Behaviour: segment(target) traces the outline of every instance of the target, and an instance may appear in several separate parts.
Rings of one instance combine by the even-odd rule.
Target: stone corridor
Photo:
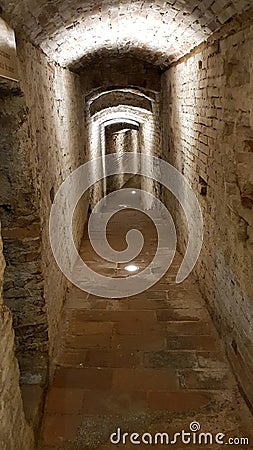
[[[182,257],[177,253],[172,265],[164,277],[155,285],[144,293],[121,299],[108,299],[92,296],[73,286],[69,287],[66,302],[64,306],[53,379],[47,395],[40,448],[44,450],[134,448],[128,440],[126,445],[113,445],[108,437],[119,428],[125,433],[166,432],[172,436],[176,432],[189,429],[191,422],[200,422],[202,432],[224,433],[228,437],[250,437],[253,423],[251,414],[239,392],[238,387],[225,356],[224,347],[216,331],[194,278],[190,277],[181,284],[175,285],[175,279]],[[132,224],[144,234],[145,244],[141,253],[134,263],[142,270],[151,259],[156,248],[156,230],[143,213],[127,209],[113,216],[108,226],[108,241],[117,251],[125,248],[125,236]],[[112,277],[129,276],[123,266],[102,261],[92,248],[86,231],[81,247],[80,254],[90,267],[102,274]],[[214,444],[202,447],[220,450],[222,446]],[[251,449],[252,445],[232,446],[228,448],[240,448]],[[161,449],[165,445],[153,445],[150,447]],[[182,450],[182,443],[173,447]],[[203,448],[190,445],[185,448]],[[144,443],[138,448],[148,448]]]
[[[221,450],[226,447],[253,450],[252,422],[253,402],[253,47],[253,2],[247,0],[0,0],[0,450],[78,450],[144,447],[163,448],[170,444],[143,442],[158,433],[188,432],[192,423],[203,432],[224,433],[226,443],[172,444],[179,450],[185,448]],[[107,236],[112,248],[127,253],[127,232],[137,228],[144,234],[144,248],[126,261],[136,265],[133,272],[126,271],[125,259],[109,259],[113,249],[101,259],[94,250],[86,232],[93,214],[98,214],[94,236],[104,245],[100,224],[110,211],[119,211],[108,223]],[[177,253],[167,273],[151,287],[155,277],[171,258],[173,235]],[[183,260],[183,270],[193,269],[181,285],[174,283]],[[166,216],[167,231],[159,240],[152,219],[160,225]],[[109,442],[120,428],[127,442]],[[80,255],[97,277],[81,271]],[[130,295],[138,280],[145,285],[140,294]],[[141,442],[130,442],[133,432],[142,436]],[[134,252],[139,248],[135,233],[131,233]],[[156,252],[161,243],[161,258],[156,259]],[[62,189],[67,186],[69,191],[65,197]]]

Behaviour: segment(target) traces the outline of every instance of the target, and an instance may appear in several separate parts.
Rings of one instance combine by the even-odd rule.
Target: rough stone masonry
[[[2,289],[5,265],[3,254],[2,240],[0,237],[0,334],[1,338],[0,355],[0,409],[1,413],[0,428],[0,446],[1,450],[14,450],[18,448],[21,450],[32,450],[34,447],[32,430],[28,425],[24,417],[23,406],[19,384],[19,373],[18,364],[14,354],[14,334],[12,326],[12,316],[10,310],[3,303]]]

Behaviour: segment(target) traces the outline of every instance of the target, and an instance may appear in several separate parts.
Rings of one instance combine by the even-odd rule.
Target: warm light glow
[[[87,21],[80,17],[79,21],[77,20],[71,30],[66,30],[66,25],[62,25],[50,36],[40,42],[40,46],[47,54],[51,55],[55,54],[55,47],[57,47],[57,62],[63,66],[67,66],[79,60],[85,56],[89,56],[102,49],[117,49],[121,53],[129,53],[130,50],[139,49],[144,46],[152,55],[158,52],[165,53],[161,58],[161,62],[175,52],[182,57],[187,49],[187,52],[207,38],[206,32],[200,27],[199,31],[194,33],[191,27],[180,18],[178,22],[171,14],[171,11],[163,8],[157,8],[164,14],[168,16],[166,20],[162,20],[155,15],[153,9],[147,9],[147,13],[145,17],[138,15],[134,17],[129,11],[129,5],[127,4],[120,7],[120,19],[114,20],[113,27],[110,18],[103,15],[103,21],[94,14],[94,21],[87,20],[93,24],[88,26]],[[59,41],[63,41],[63,44],[57,45]],[[116,7],[117,15],[118,11]]]
[[[89,159],[95,159],[105,155],[105,130],[106,126],[122,122],[126,123],[127,122],[135,124],[139,126],[144,124],[147,117],[152,118],[152,112],[146,110],[135,106],[124,105],[120,105],[109,108],[107,108],[98,112],[92,116],[88,132],[89,134]],[[101,199],[106,191],[106,177],[102,181],[93,186],[93,198]],[[102,169],[99,165],[96,168],[96,175]],[[124,209],[128,207],[127,205],[123,205]]]
[[[129,265],[125,267],[125,271],[126,270],[129,272],[134,272],[140,269],[139,268],[139,267],[135,265]]]
[[[136,192],[134,189],[132,192],[133,195],[137,193]]]

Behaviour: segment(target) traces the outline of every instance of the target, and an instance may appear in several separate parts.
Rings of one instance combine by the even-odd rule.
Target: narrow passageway
[[[250,413],[240,394],[225,355],[223,346],[209,315],[204,301],[192,276],[177,286],[174,281],[182,258],[178,252],[169,270],[159,282],[145,292],[135,296],[119,299],[100,298],[86,293],[73,286],[69,287],[63,313],[53,380],[47,395],[41,438],[41,449],[97,449],[134,448],[127,437],[125,443],[114,436],[115,446],[110,440],[110,435],[120,428],[122,433],[149,433],[153,436],[160,431],[169,433],[172,441],[174,432],[190,431],[189,427],[192,422],[199,422],[202,432],[225,433],[227,439],[232,437],[249,437],[252,421]],[[108,226],[108,241],[117,251],[125,248],[125,235],[132,225],[141,230],[145,238],[145,244],[141,253],[134,263],[141,270],[151,261],[156,247],[156,231],[151,221],[141,212],[128,209],[114,215]],[[109,277],[129,276],[123,265],[101,261],[92,248],[86,231],[82,243],[80,253],[85,262],[96,271]],[[203,447],[220,450],[222,446],[215,443]],[[164,447],[158,439],[158,444],[150,447],[159,449]],[[139,444],[139,448],[148,448],[147,442]],[[175,444],[174,448],[182,449],[182,444]],[[200,448],[192,444],[188,448]],[[239,448],[252,449],[247,445]]]
[[[253,2],[248,0],[0,0],[0,450],[72,450],[154,448],[166,447],[222,450],[226,448],[253,449],[253,307]],[[179,432],[187,440],[192,442],[176,442]],[[176,254],[167,272],[167,266],[176,248]],[[105,228],[111,249],[105,242]],[[144,247],[139,250],[142,232]],[[167,230],[159,234],[165,223]]]

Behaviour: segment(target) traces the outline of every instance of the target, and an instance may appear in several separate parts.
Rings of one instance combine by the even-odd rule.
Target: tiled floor
[[[61,334],[54,378],[48,393],[43,427],[41,449],[47,450],[56,449],[133,449],[136,445],[130,443],[128,439],[126,444],[113,445],[109,436],[119,428],[125,433],[149,433],[153,436],[158,432],[166,432],[172,436],[183,429],[188,432],[190,424],[194,421],[199,423],[203,432],[227,434],[224,443],[230,437],[249,437],[253,423],[252,418],[239,392],[225,357],[221,343],[207,311],[205,304],[192,277],[177,286],[174,281],[182,258],[177,254],[168,272],[161,281],[147,291],[136,296],[119,299],[99,298],[85,293],[74,286],[70,287],[63,314]],[[156,234],[151,222],[138,212],[128,210],[120,213],[112,220],[108,229],[109,241],[118,250],[123,249],[125,232],[133,225],[141,228],[145,238],[144,249],[136,261],[142,269],[151,259],[156,247]],[[111,263],[102,262],[94,253],[86,236],[82,242],[81,256],[97,271],[108,276],[118,276],[126,273],[123,268]],[[208,445],[182,444],[171,445],[178,449],[206,448],[221,449],[221,444]],[[248,445],[230,445],[229,448],[253,449],[253,443]],[[138,448],[152,447],[159,449],[167,446],[141,443]]]

